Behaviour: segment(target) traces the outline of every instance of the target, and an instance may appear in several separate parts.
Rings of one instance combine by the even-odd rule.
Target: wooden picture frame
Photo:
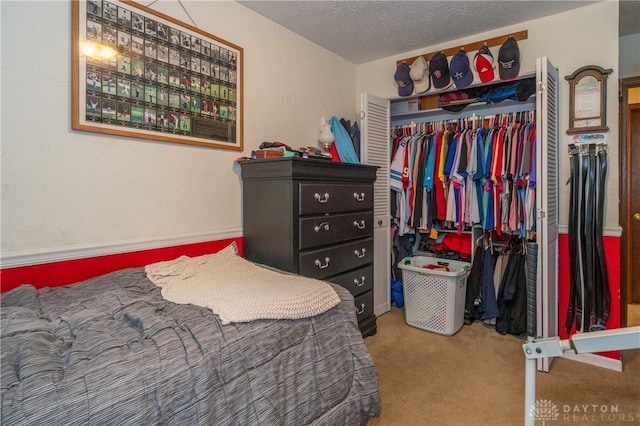
[[[242,151],[243,145],[243,48],[185,23],[129,0],[72,0],[72,129],[152,140]]]
[[[570,106],[569,128],[566,133],[568,134],[583,133],[591,133],[608,131],[610,129],[606,125],[606,85],[607,75],[611,73],[613,69],[604,69],[596,65],[589,65],[580,68],[570,75],[565,77],[570,86]]]

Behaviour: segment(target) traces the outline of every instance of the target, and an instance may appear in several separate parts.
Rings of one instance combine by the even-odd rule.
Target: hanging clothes
[[[485,247],[482,254],[483,262],[483,267],[482,278],[480,286],[480,296],[481,300],[478,308],[479,318],[485,322],[494,320],[500,316],[500,314],[495,293],[494,278],[494,269],[495,265],[494,258],[491,247]]]
[[[408,146],[411,141],[411,136],[401,135],[396,135],[393,141],[393,155],[390,170],[390,188],[395,195],[396,199],[395,203],[397,208],[393,215],[396,217],[396,225],[398,225],[398,232],[401,236],[409,232],[409,227],[404,219],[407,213],[406,188],[408,185],[408,153],[407,155]]]
[[[498,235],[496,231],[486,233],[477,243],[474,258],[467,281],[465,308],[465,323],[469,324],[478,319],[489,325],[494,325],[497,332],[501,334],[513,334],[517,335],[527,331],[527,286],[525,240],[511,235],[506,242],[493,242],[492,234]]]
[[[334,135],[334,145],[342,162],[359,164],[359,158],[355,150],[351,136],[337,117],[332,116],[330,120],[331,130]]]
[[[536,141],[535,112],[524,112],[436,122],[413,123],[393,129],[390,172],[393,212],[392,222],[397,228],[396,238],[426,235],[426,231],[452,230],[460,234],[474,228],[482,228],[488,241],[475,248],[474,260],[467,282],[467,298],[465,304],[465,322],[470,323],[477,319],[496,326],[496,331],[503,334],[519,334],[526,331],[527,322],[526,301],[526,272],[524,268],[524,249],[511,250],[519,244],[523,247],[526,240],[535,239],[536,225]],[[502,250],[495,250],[491,243],[491,234],[513,240],[514,247],[510,243]]]
[[[479,309],[481,298],[480,290],[481,286],[483,272],[484,258],[483,253],[484,255],[483,247],[477,244],[474,254],[473,261],[467,281],[465,305],[465,324],[472,324],[479,316]]]
[[[520,245],[517,249],[512,249],[507,264],[506,269],[503,275],[497,297],[500,315],[496,322],[496,331],[501,334],[513,334],[517,335],[527,331],[526,288],[525,260],[525,255]]]
[[[536,211],[535,200],[536,183],[535,126],[531,116],[519,113],[513,113],[486,118],[481,117],[471,123],[463,121],[413,124],[396,129],[391,168],[391,188],[398,192],[406,192],[401,198],[403,214],[397,216],[403,233],[412,228],[429,229],[433,226],[456,230],[460,233],[472,226],[479,225],[486,231],[496,231],[498,235],[505,233],[531,238],[535,230]]]

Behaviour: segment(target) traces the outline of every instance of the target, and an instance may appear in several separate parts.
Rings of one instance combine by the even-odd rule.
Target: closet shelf
[[[484,115],[493,116],[506,113],[529,111],[536,109],[536,97],[534,91],[526,100],[520,101],[513,99],[506,99],[496,102],[483,100],[474,102],[469,102],[466,107],[460,111],[450,111],[441,107],[407,110],[409,106],[407,103],[406,108],[399,107],[394,111],[393,105],[401,105],[405,103],[398,100],[390,102],[392,106],[391,117],[395,126],[404,126],[413,124],[417,122],[431,121],[432,122],[465,119],[475,116],[480,116]],[[535,81],[535,75],[527,74],[522,74],[518,78],[511,81],[503,81],[486,84],[481,84],[474,86],[490,89],[498,89],[503,86],[508,86],[515,82],[521,82],[527,80]],[[426,104],[432,104],[435,102],[423,102]],[[470,96],[474,92],[467,92]],[[469,90],[466,88],[461,90],[464,91]],[[420,104],[423,104],[422,99]]]
[[[388,98],[391,103],[398,102],[426,97],[433,95],[440,95],[451,92],[456,92],[456,91],[472,89],[478,87],[488,87],[512,82],[536,77],[535,72],[529,72],[527,73],[521,73],[517,78],[508,81],[504,81],[497,79],[487,83],[475,82],[471,84],[463,89],[457,89],[454,85],[444,90],[435,90],[433,89],[423,93],[406,96],[396,96]]]
[[[492,116],[493,115],[509,112],[525,111],[535,109],[535,95],[533,95],[525,101],[505,100],[498,103],[476,103],[470,104],[463,110],[459,112],[453,112],[447,111],[441,108],[426,110],[411,111],[391,114],[394,120],[409,120],[422,119],[426,118],[431,121],[435,121],[466,118],[470,117],[475,113],[486,111],[490,108]],[[403,125],[408,123],[398,121],[397,124]]]

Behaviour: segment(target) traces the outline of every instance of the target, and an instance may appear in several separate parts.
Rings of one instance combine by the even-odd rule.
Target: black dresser
[[[344,163],[336,163],[328,160],[287,157],[283,158],[249,160],[241,161],[243,188],[243,232],[245,257],[254,262],[269,265],[282,270],[339,284],[353,293],[359,327],[364,337],[376,334],[376,318],[373,312],[373,185],[378,167]]]

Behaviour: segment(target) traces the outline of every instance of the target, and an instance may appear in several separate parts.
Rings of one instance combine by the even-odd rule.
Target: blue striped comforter
[[[147,279],[143,268],[130,268],[67,286],[37,290],[33,286],[24,285],[1,295],[0,421],[2,425],[158,425],[357,425],[380,413],[377,373],[357,328],[352,296],[340,286],[334,286],[341,299],[340,305],[318,316],[300,320],[263,320],[225,325],[208,309],[190,305],[178,305],[162,299],[159,288]]]

